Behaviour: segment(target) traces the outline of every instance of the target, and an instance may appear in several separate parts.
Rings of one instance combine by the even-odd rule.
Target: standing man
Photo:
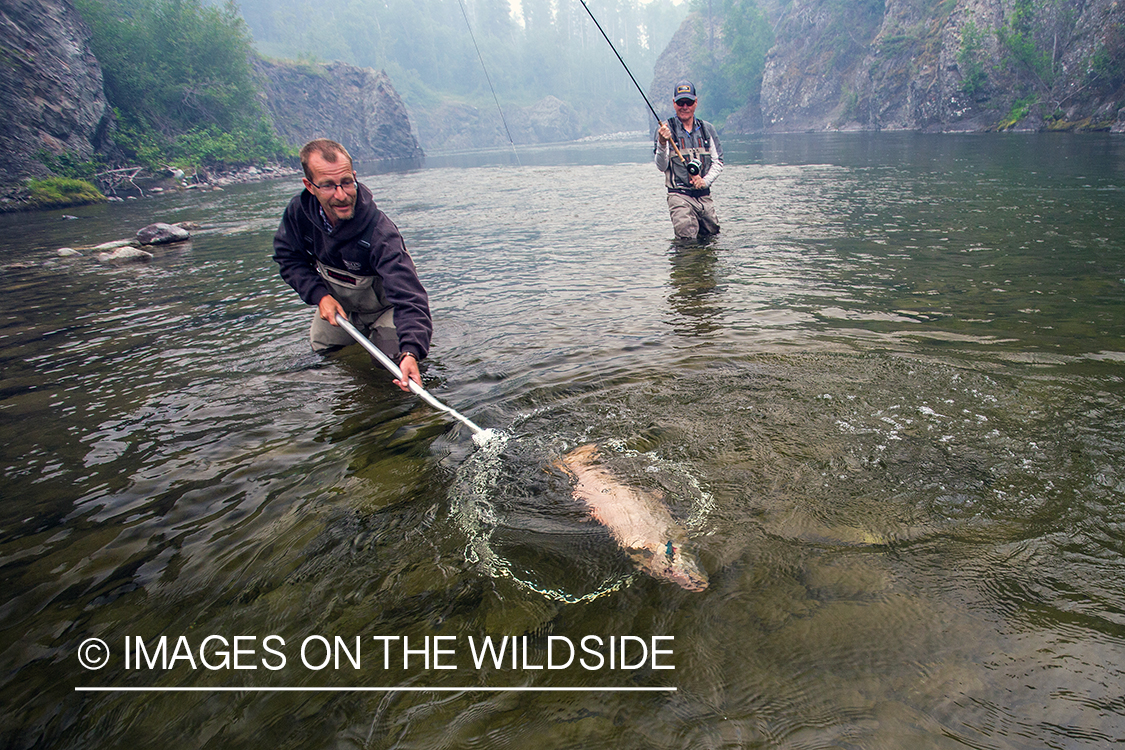
[[[407,392],[410,379],[421,385],[419,363],[427,355],[433,330],[427,295],[396,226],[375,204],[370,190],[357,182],[350,155],[338,142],[319,138],[306,144],[300,152],[305,190],[290,200],[274,239],[274,257],[282,276],[307,304],[318,306],[309,331],[313,350],[327,354],[354,342],[335,320],[339,312],[390,357],[398,362],[404,378],[393,382]]]
[[[661,123],[657,131],[654,147],[656,167],[665,173],[665,183],[668,192],[667,201],[676,237],[680,239],[695,239],[717,234],[720,230],[709,188],[723,170],[722,151],[714,126],[694,117],[698,101],[694,84],[689,81],[682,81],[674,86],[673,99],[676,116]]]

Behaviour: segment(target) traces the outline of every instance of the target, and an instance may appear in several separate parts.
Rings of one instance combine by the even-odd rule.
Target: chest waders
[[[386,297],[381,277],[375,276],[363,276],[329,266],[317,260],[316,265],[318,273],[327,285],[330,293],[347,312],[348,318],[352,325],[368,338],[382,351],[394,360],[399,353],[397,332],[394,323],[393,308]],[[317,309],[314,313],[310,331],[310,343],[315,351],[329,353],[354,342],[349,334],[321,318]],[[357,243],[363,248],[368,249],[372,246],[367,238]],[[374,221],[368,234],[374,231]]]
[[[711,170],[713,164],[710,138],[706,124],[702,120],[696,119],[696,127],[691,134],[686,132],[677,118],[669,118],[668,123],[684,157],[670,159],[666,173],[667,203],[676,238],[683,240],[691,240],[719,233],[720,229],[709,188],[697,189],[691,186],[691,173],[688,165],[696,161],[699,175],[704,176]]]

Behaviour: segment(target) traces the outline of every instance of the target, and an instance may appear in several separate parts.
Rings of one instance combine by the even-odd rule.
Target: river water
[[[728,165],[715,191],[723,232],[707,245],[675,244],[648,143],[628,141],[433,157],[421,171],[360,174],[405,237],[431,297],[436,331],[424,383],[436,396],[507,439],[477,450],[466,428],[394,387],[357,347],[327,361],[308,350],[308,310],[276,274],[269,240],[297,179],[39,214],[0,216],[1,503],[0,742],[4,747],[470,748],[1090,748],[1125,742],[1125,138],[1102,135],[825,134],[724,140]],[[567,504],[552,463],[572,447],[593,442],[640,488],[662,492],[711,581],[702,593],[636,573],[605,532]],[[153,221],[198,221],[192,243],[131,267],[58,256],[55,250],[119,239]],[[504,659],[479,658],[508,635]]]

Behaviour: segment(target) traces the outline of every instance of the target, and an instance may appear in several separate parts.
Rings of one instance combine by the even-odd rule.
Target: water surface
[[[297,179],[42,214],[0,216],[3,315],[0,319],[0,469],[1,695],[0,737],[6,747],[528,747],[1102,747],[1125,740],[1125,476],[1125,140],[1107,136],[834,134],[723,140],[729,164],[715,190],[723,234],[705,245],[675,244],[648,143],[632,142],[434,157],[425,170],[360,174],[403,233],[431,297],[436,329],[425,385],[476,422],[510,435],[501,452],[477,452],[464,428],[401,392],[357,350],[326,361],[308,351],[308,311],[276,274],[269,241]],[[641,487],[664,490],[711,580],[703,594],[635,574],[602,531],[566,509],[549,467],[568,448],[598,441]],[[192,241],[143,265],[115,267],[54,251],[126,237],[151,220],[199,222]],[[636,668],[545,668],[560,646],[590,636],[663,644],[673,652]],[[362,663],[304,667],[299,646],[311,636],[362,641]],[[139,636],[154,652],[162,635],[180,657],[165,668],[125,668],[124,645]],[[470,647],[488,637],[520,636],[520,659],[475,666]],[[241,667],[207,668],[223,659],[214,636],[243,637]],[[83,642],[104,639],[112,659],[99,671],[80,665]],[[238,692],[77,692],[85,688],[249,688]],[[404,640],[420,653],[385,664],[380,644]],[[259,692],[258,688],[390,688],[418,691]],[[426,637],[455,652],[423,663]],[[285,667],[264,647],[266,635],[284,639]],[[507,686],[582,690],[500,693]]]

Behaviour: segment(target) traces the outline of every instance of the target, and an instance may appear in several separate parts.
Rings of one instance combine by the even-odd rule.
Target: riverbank
[[[302,173],[299,165],[281,164],[269,164],[264,166],[249,166],[226,170],[211,170],[201,169],[189,175],[180,170],[168,170],[161,174],[139,172],[135,175],[121,178],[112,187],[97,185],[108,201],[134,200],[158,196],[166,193],[193,190],[207,191],[220,190],[228,186],[298,176]],[[10,190],[7,194],[0,196],[0,213],[31,211],[59,208],[59,205],[41,206],[33,201],[29,188],[25,185]],[[74,203],[73,205],[86,205],[86,203]]]

